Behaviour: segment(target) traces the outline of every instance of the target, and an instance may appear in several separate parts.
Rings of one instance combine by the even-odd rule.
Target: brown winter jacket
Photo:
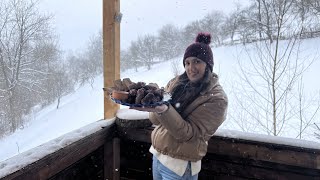
[[[158,125],[153,131],[151,137],[153,147],[160,153],[171,156],[171,157],[195,162],[202,159],[205,155],[207,151],[208,141],[226,118],[228,101],[227,97],[218,81],[218,76],[213,73],[209,85],[205,90],[201,91],[199,96],[182,112],[182,116],[170,105],[168,110],[162,114],[150,113],[149,117],[151,122],[156,125]],[[170,81],[167,87],[170,87],[174,81]],[[186,117],[185,120],[181,117]]]

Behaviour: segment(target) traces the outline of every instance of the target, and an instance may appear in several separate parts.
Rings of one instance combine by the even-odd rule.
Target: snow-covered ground
[[[0,140],[0,162],[19,154],[23,153],[30,149],[45,143],[57,143],[56,138],[85,126],[103,119],[103,81],[102,76],[98,76],[95,80],[92,86],[88,84],[81,87],[75,92],[62,98],[59,109],[56,109],[56,104],[51,105],[42,110],[29,115],[29,121],[24,128],[19,130],[13,134],[1,139]],[[228,46],[213,49],[215,62],[214,71],[220,75],[222,85],[225,89],[227,94],[231,94],[231,89],[229,86],[234,78],[238,58],[237,54],[239,46]],[[154,65],[149,71],[144,67],[139,68],[137,73],[133,70],[129,70],[121,73],[121,78],[129,77],[133,81],[155,82],[164,87],[168,81],[173,77],[172,62],[177,61],[181,71],[183,73],[182,58],[178,58],[172,60]],[[302,146],[320,149],[320,145],[319,141],[315,142],[315,140],[307,141],[293,139],[273,137],[269,136],[243,133],[235,131],[239,129],[229,127],[227,118],[225,126],[218,131],[218,135],[252,139],[259,137],[258,141],[262,140],[277,143],[289,144],[297,146]],[[316,83],[315,78],[319,77],[320,73],[318,69],[320,66],[320,60],[317,60],[304,75],[306,86],[309,91],[319,91],[320,87],[320,83]],[[143,117],[147,117],[146,113],[129,110],[126,106],[121,106],[121,110],[117,113],[122,116],[134,118],[134,116]],[[320,39],[314,39],[306,40],[304,46],[305,52],[315,53],[318,49],[317,48],[320,43]],[[3,171],[4,164],[0,164],[0,172]],[[71,133],[71,136],[77,136],[77,133]],[[229,95],[229,102],[234,99]],[[232,113],[232,109],[229,109],[229,114]]]

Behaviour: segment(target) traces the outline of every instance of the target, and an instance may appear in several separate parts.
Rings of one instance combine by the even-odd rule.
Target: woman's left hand
[[[168,108],[169,107],[165,104],[161,104],[163,105],[152,107],[132,107],[132,106],[128,109],[133,109],[141,111],[152,112],[161,113],[165,112]]]

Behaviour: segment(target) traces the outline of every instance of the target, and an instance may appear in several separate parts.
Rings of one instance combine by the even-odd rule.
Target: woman
[[[153,155],[153,177],[155,180],[162,179],[197,179],[201,168],[201,160],[205,155],[207,151],[208,142],[218,128],[226,118],[228,100],[226,95],[219,83],[217,74],[212,72],[213,64],[213,56],[210,46],[211,34],[199,33],[196,39],[196,42],[188,46],[184,54],[183,63],[185,70],[183,74],[175,78],[167,84],[166,91],[171,92],[172,98],[169,103],[153,108],[140,108],[132,107],[132,109],[150,112],[150,120],[156,127],[153,131],[151,136],[152,144],[150,151]]]

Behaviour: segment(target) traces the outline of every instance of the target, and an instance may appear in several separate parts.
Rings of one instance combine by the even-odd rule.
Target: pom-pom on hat
[[[209,45],[211,42],[211,34],[209,33],[199,33],[196,38],[195,42],[188,46],[184,54],[183,60],[183,64],[185,67],[185,59],[189,57],[196,57],[207,63],[208,66],[212,73],[213,65],[214,65],[213,58],[213,54],[211,49]]]

